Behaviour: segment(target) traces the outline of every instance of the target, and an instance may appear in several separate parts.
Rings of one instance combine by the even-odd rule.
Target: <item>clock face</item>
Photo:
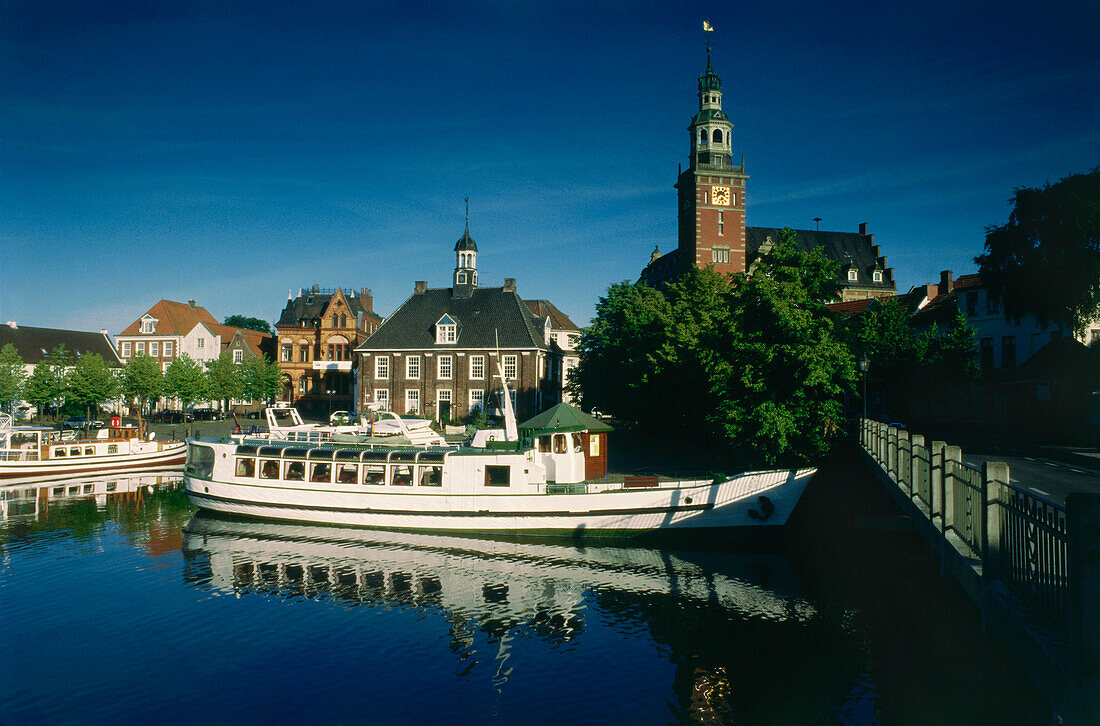
[[[725,186],[714,186],[712,189],[712,193],[713,203],[716,205],[729,206],[731,197],[730,192],[730,188]]]

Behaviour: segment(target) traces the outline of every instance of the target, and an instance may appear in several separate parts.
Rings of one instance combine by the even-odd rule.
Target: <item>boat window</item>
[[[553,438],[554,448],[554,454],[563,454],[568,452],[567,439],[565,434],[554,434]]]
[[[279,479],[279,461],[270,459],[266,459],[262,460],[261,469],[261,478],[266,479]]]
[[[81,452],[81,450],[79,446],[74,446],[76,447],[70,447],[70,456],[79,456]]]
[[[106,485],[106,492],[112,492],[116,491],[117,487],[117,482],[108,482]]]
[[[395,485],[412,485],[413,477],[412,467],[407,465],[398,465],[393,467],[391,482]]]
[[[582,438],[579,433],[572,433],[571,435],[572,439],[573,451],[579,453],[583,451]]]
[[[287,462],[284,479],[291,481],[304,481],[305,475],[305,463],[301,461],[293,461]]]
[[[310,481],[312,482],[323,483],[331,482],[331,471],[332,467],[331,463],[316,463],[312,465]]]
[[[74,495],[79,493],[79,487],[77,486],[70,486],[68,490],[68,494],[70,495]]]
[[[542,453],[549,453],[551,450],[551,436],[547,435],[543,435],[538,438],[538,451]]]
[[[213,476],[214,458],[214,451],[211,447],[194,444],[190,444],[188,448],[185,470],[187,473],[202,479],[209,479]],[[250,460],[254,466],[254,460]],[[238,458],[238,463],[242,460]]]
[[[54,451],[54,457],[57,458],[66,457],[66,449],[63,447],[57,447]]]
[[[504,466],[486,465],[485,486],[504,486],[506,487],[510,485],[510,467]]]
[[[338,464],[337,479],[338,483],[354,484],[358,481],[358,466],[355,464]]]
[[[84,449],[84,454],[87,455],[94,455],[95,451],[93,446],[86,446]]]
[[[236,461],[236,476],[241,477],[255,477],[255,464],[256,460],[251,458],[238,458]]]
[[[365,464],[363,467],[363,483],[373,485],[385,485],[385,465],[379,464]]]
[[[83,486],[83,493],[87,494],[89,493],[93,493],[94,489],[94,485],[92,484],[87,484]]]
[[[107,448],[107,454],[118,454],[118,444],[109,444]]]
[[[419,483],[422,486],[441,486],[442,482],[442,476],[443,466],[423,466],[419,468],[420,472]]]

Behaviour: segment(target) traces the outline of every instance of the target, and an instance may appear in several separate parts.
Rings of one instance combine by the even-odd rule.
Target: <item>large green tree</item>
[[[21,395],[26,377],[25,365],[23,360],[15,346],[9,343],[0,348],[0,403],[12,413],[15,414],[11,409],[14,403]]]
[[[1006,315],[1016,319],[1033,313],[1041,324],[1064,323],[1078,333],[1092,320],[1100,316],[1100,167],[1085,174],[1075,174],[1041,188],[1018,187],[1011,200],[1013,207],[1006,225],[988,227],[984,252],[975,259],[987,291],[1002,302]]]
[[[60,345],[35,365],[34,369],[24,384],[24,397],[38,407],[40,416],[44,414],[47,404],[60,401],[65,395],[67,388],[67,368],[70,362],[70,358],[64,346]]]
[[[835,266],[816,251],[808,253],[798,249],[792,231],[784,229],[776,246],[756,261],[751,275],[737,281],[728,292],[729,316],[725,325],[712,328],[702,342],[715,406],[710,421],[733,442],[749,448],[754,457],[767,463],[813,461],[824,455],[841,429],[842,411],[841,394],[852,387],[855,378],[854,361],[823,301],[836,296]]]
[[[155,359],[143,353],[138,353],[124,367],[122,378],[122,392],[124,396],[138,401],[138,416],[139,428],[144,429],[142,414],[146,407],[164,393],[164,377],[159,364]]]
[[[230,399],[242,397],[243,389],[243,379],[240,365],[234,363],[231,356],[228,352],[224,352],[217,359],[210,361],[207,365],[206,375],[207,379],[207,393],[212,399],[222,401],[226,411],[228,411]]]
[[[651,411],[652,392],[661,371],[666,369],[659,357],[671,311],[669,303],[661,293],[649,286],[624,282],[612,285],[596,304],[596,316],[590,326],[583,331],[578,349],[582,360],[571,376],[570,389],[583,395],[582,403],[585,408],[598,408],[619,418],[637,420]]]
[[[270,324],[266,321],[258,318],[241,315],[232,315],[227,317],[223,320],[223,324],[233,327],[273,334]]]
[[[277,364],[269,360],[266,356],[247,358],[241,365],[242,391],[244,398],[252,398],[266,401],[277,396],[282,386],[282,373]]]
[[[69,374],[69,397],[76,403],[84,407],[87,416],[92,417],[96,409],[106,401],[117,398],[121,390],[121,384],[117,373],[108,367],[102,357],[95,353],[87,353],[78,357]]]
[[[184,410],[190,408],[194,403],[207,397],[207,381],[204,369],[201,364],[193,359],[187,353],[182,353],[169,364],[164,375],[165,393],[180,400]]]

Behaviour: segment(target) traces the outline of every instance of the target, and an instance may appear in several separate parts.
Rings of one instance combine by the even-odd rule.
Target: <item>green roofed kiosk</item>
[[[597,479],[607,475],[607,433],[613,430],[611,426],[567,403],[562,402],[518,425],[521,436],[530,437],[541,453],[553,452],[564,453],[570,445],[583,447],[585,470],[585,479]]]

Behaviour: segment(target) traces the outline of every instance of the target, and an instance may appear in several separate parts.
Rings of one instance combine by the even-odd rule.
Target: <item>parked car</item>
[[[336,411],[329,415],[329,423],[333,425],[347,425],[355,423],[355,417],[354,412],[344,411]]]
[[[103,425],[103,421],[91,420],[86,417],[80,416],[71,416],[63,421],[61,425],[61,429],[70,429],[74,430],[88,428],[101,428]]]
[[[154,414],[150,417],[150,421],[156,423],[183,423],[192,420],[191,415],[182,411],[169,409],[165,409]]]
[[[212,408],[195,408],[190,413],[192,417],[192,420],[201,421],[212,421],[223,420],[225,417],[224,413]]]

